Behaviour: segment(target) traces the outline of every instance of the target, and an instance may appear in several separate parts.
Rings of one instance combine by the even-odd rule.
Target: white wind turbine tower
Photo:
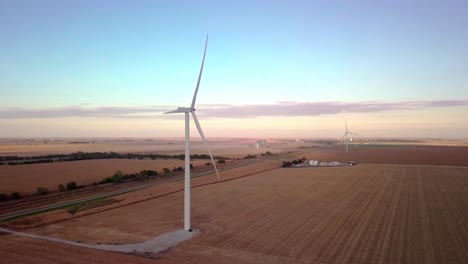
[[[192,231],[190,221],[190,180],[190,134],[189,126],[190,120],[190,113],[192,114],[195,124],[202,139],[208,150],[210,157],[215,169],[219,181],[220,178],[214,160],[203,132],[197,117],[195,113],[195,104],[197,95],[199,88],[202,75],[205,58],[207,48],[208,38],[207,34],[206,39],[204,53],[200,71],[194,95],[192,101],[191,107],[180,107],[177,109],[164,114],[181,113],[185,113],[185,171],[184,194],[184,230],[190,232]]]
[[[357,135],[357,134],[350,132],[348,129],[346,120],[345,119],[345,124],[346,130],[343,136],[341,137],[345,139],[346,148],[346,152],[348,152],[348,144],[349,138],[348,140],[348,135]]]

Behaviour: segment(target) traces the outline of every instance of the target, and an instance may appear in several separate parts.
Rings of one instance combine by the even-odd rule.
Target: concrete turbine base
[[[184,241],[186,241],[198,235],[201,232],[195,228],[191,233],[182,229],[177,230],[162,234],[154,238],[140,243],[115,245],[107,244],[98,244],[100,245],[77,242],[63,239],[44,236],[15,231],[3,228],[0,228],[0,232],[7,233],[30,238],[39,239],[60,243],[70,245],[101,250],[118,252],[129,253],[157,254]]]

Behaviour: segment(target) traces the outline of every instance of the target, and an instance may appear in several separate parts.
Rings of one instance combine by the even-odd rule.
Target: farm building
[[[265,140],[260,140],[256,142],[256,147],[257,149],[262,148],[267,148],[267,141]]]

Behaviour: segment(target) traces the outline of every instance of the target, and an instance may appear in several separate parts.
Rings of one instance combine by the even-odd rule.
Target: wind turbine
[[[190,113],[192,114],[194,122],[203,141],[206,146],[219,181],[220,179],[219,174],[209,147],[195,112],[195,103],[201,80],[204,64],[207,47],[208,39],[208,34],[206,37],[205,47],[200,71],[194,95],[193,96],[192,103],[190,107],[180,107],[175,110],[164,113],[166,114],[181,113],[185,113],[185,170],[184,193],[184,230],[190,232],[192,231],[190,223],[190,181],[190,132],[189,128],[190,118]]]
[[[345,119],[345,124],[346,130],[343,136],[341,137],[344,138],[345,138],[346,150],[347,153],[348,151],[348,135],[357,135],[357,134],[350,132],[348,129],[346,120]]]

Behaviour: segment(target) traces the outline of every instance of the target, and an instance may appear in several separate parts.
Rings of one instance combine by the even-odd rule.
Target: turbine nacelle
[[[182,113],[187,113],[194,112],[195,110],[195,108],[181,107],[179,107],[175,110],[170,111],[163,113],[165,114]]]

